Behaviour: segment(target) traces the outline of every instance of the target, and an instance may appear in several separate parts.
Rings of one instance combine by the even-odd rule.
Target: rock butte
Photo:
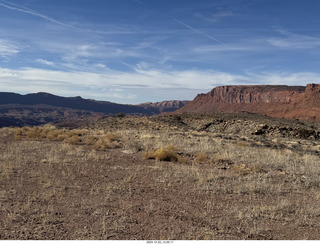
[[[221,86],[215,88],[206,94],[200,94],[196,96],[194,100],[187,104],[173,113],[177,114],[186,113],[212,113],[217,112],[236,113],[240,113],[244,112],[261,114],[274,117],[281,117],[291,119],[297,119],[315,121],[320,122],[320,84],[308,84],[306,87],[302,86],[265,85],[241,86]]]

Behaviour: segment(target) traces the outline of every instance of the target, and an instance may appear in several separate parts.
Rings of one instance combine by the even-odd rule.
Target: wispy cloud
[[[0,39],[0,57],[4,58],[8,58],[19,53],[20,52],[20,48],[15,44],[11,42],[6,40]]]
[[[37,59],[36,62],[46,65],[51,66],[55,66],[55,63],[44,59]]]
[[[294,48],[295,49],[306,49],[315,48],[320,46],[320,37],[315,37],[306,35],[302,35],[289,32],[284,30],[279,30],[281,31],[277,31],[284,37],[277,37],[269,38],[268,41],[271,45],[281,48],[285,48],[290,49]]]
[[[255,51],[262,48],[261,46],[259,47],[247,44],[241,43],[243,44],[231,44],[218,46],[216,45],[210,45],[198,46],[193,48],[193,51],[198,54],[207,54],[211,52],[228,52],[241,51],[245,52],[250,51]]]
[[[212,13],[209,15],[205,15],[202,13],[196,13],[195,16],[210,22],[218,22],[222,19],[228,17],[234,16],[235,15],[232,11],[228,10],[222,10],[224,11],[220,11],[213,13]]]
[[[265,71],[263,72],[255,73],[251,72],[247,72],[246,75],[251,78],[250,79],[250,80],[257,81],[262,84],[281,85],[305,85],[311,83],[319,83],[320,79],[320,73],[310,72],[292,72],[280,71],[282,72],[276,71],[278,72],[272,71]]]
[[[108,69],[108,72],[103,73],[85,72],[75,71],[69,72],[30,68],[24,69],[8,69],[0,68],[0,84],[3,91],[14,91],[22,93],[26,93],[44,91],[66,96],[73,96],[80,95],[84,97],[126,103],[138,103],[142,102],[168,99],[193,99],[200,89],[203,91],[208,91],[219,85],[273,84],[294,85],[304,85],[307,83],[318,82],[320,79],[320,73],[304,72],[291,73],[287,72],[248,72],[241,75],[237,75],[225,72],[202,70],[188,70],[174,71],[151,69],[147,69],[143,67],[137,67],[133,72],[122,72]],[[154,97],[149,94],[149,91],[155,91],[159,90],[158,94]],[[184,96],[179,90],[188,91]],[[168,90],[168,94],[160,92]],[[175,96],[179,93],[179,97]]]
[[[59,45],[51,44],[55,47],[55,52],[60,54],[62,59],[62,63],[60,65],[74,69],[86,70],[90,69],[90,63],[100,63],[104,61],[112,59],[112,62],[119,62],[127,57],[140,58],[147,55],[143,52],[141,52],[133,47],[129,47],[122,44],[95,43],[87,43],[85,44],[73,45],[67,44],[63,44]],[[46,46],[45,49],[49,49]]]
[[[173,19],[174,21],[190,30],[195,32],[203,36],[212,40],[221,44],[225,44],[224,43],[217,39],[213,37],[212,36],[205,33],[185,23],[177,19]]]

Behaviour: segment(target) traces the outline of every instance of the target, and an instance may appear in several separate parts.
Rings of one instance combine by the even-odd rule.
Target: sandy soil
[[[171,138],[183,138],[190,141],[190,148],[184,147],[179,153],[186,159],[182,162],[167,162],[145,158],[144,154],[151,140],[151,131],[168,133],[169,128],[157,121],[158,125],[163,125],[160,129],[154,130],[154,121],[145,122],[141,119],[134,125],[141,125],[134,135],[132,127],[130,135],[136,140],[134,144],[141,143],[141,148],[136,150],[119,130],[124,130],[118,120],[116,124],[122,147],[98,151],[87,145],[74,145],[63,142],[23,138],[15,141],[12,129],[1,128],[0,160],[0,239],[51,239],[56,240],[69,239],[140,240],[157,239],[181,240],[216,239],[320,239],[320,209],[319,205],[320,193],[320,185],[319,172],[313,169],[307,169],[307,162],[316,167],[320,158],[315,153],[311,155],[296,154],[291,150],[268,147],[258,147],[251,144],[243,144],[241,140],[236,142],[206,134],[207,143],[212,139],[216,149],[205,150],[201,137],[186,133],[182,134],[175,129],[171,130]],[[191,149],[197,141],[206,153],[204,160],[196,160],[195,154]],[[154,132],[155,140],[164,140]],[[129,118],[123,125],[133,122]],[[152,125],[147,134],[147,124]],[[224,154],[226,149],[230,151],[228,155]],[[111,131],[110,120],[107,125]],[[308,140],[316,145],[317,141]],[[112,132],[117,133],[116,127]]]

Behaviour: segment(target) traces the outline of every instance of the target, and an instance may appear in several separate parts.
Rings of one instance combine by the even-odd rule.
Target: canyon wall
[[[275,86],[271,85],[243,86],[222,86],[214,88],[213,90],[206,94],[200,94],[191,102],[175,112],[177,113],[202,113],[223,112],[234,113],[245,112],[262,114],[270,116],[297,119],[320,121],[320,84],[308,84],[306,87],[302,86]]]

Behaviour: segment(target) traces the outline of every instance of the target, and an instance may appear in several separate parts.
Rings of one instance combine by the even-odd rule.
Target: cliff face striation
[[[239,113],[241,112],[256,113],[276,117],[281,117],[293,119],[299,119],[316,121],[320,121],[320,84],[308,84],[306,87],[302,86],[276,86],[270,85],[248,86],[222,86],[214,88],[213,90],[206,94],[200,94],[191,102],[176,111],[175,113],[209,113],[216,112]]]

